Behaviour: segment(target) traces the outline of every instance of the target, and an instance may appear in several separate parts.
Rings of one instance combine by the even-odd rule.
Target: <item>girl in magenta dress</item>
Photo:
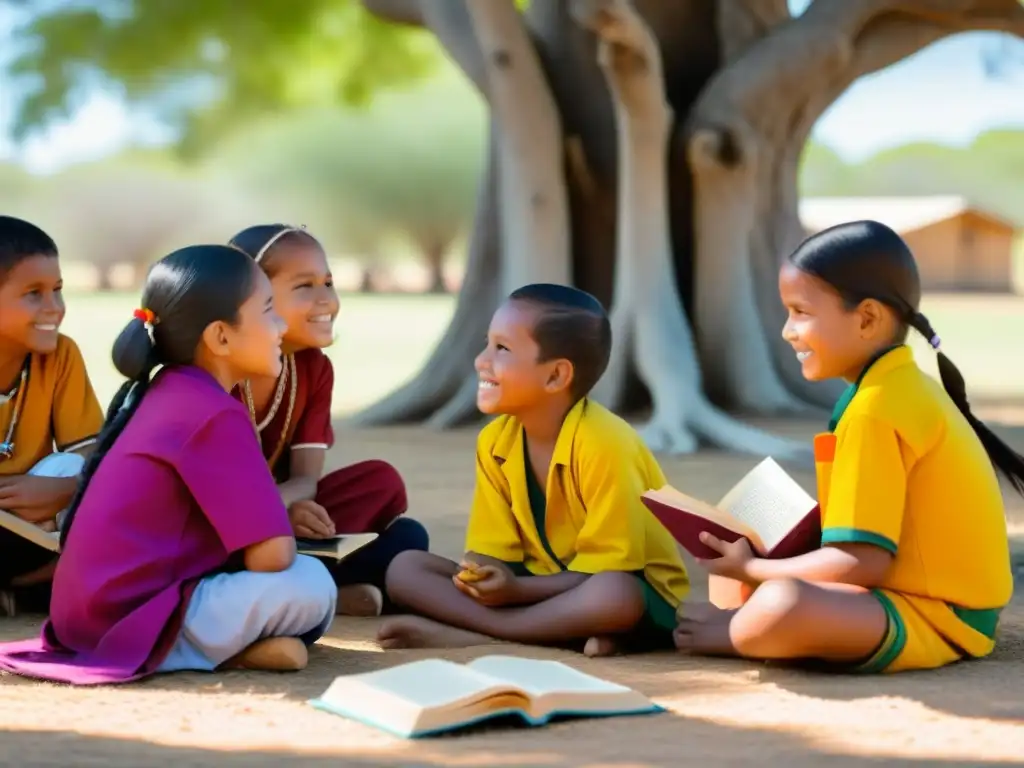
[[[353,615],[377,615],[387,606],[383,590],[385,572],[396,555],[405,550],[428,550],[427,530],[418,521],[403,516],[408,504],[403,480],[395,468],[382,460],[367,460],[323,474],[327,449],[334,443],[330,409],[335,375],[330,359],[321,350],[334,342],[334,322],[340,306],[326,256],[319,242],[303,229],[276,224],[251,227],[235,235],[230,244],[252,257],[272,281],[275,309],[288,325],[283,339],[284,365],[279,376],[252,377],[235,390],[236,397],[247,405],[297,536],[318,538],[347,533],[376,532],[379,538],[341,562],[328,561],[330,570],[338,588],[338,612]]]
[[[62,551],[54,576],[50,615],[38,639],[0,645],[0,669],[27,676],[78,684],[126,682],[157,672],[227,668],[298,669],[306,664],[306,648],[327,630],[335,611],[336,589],[325,567],[316,559],[297,555],[291,524],[257,441],[247,410],[228,393],[243,378],[278,375],[283,323],[274,311],[270,282],[248,257],[226,246],[194,246],[171,253],[150,269],[140,308],[113,345],[113,360],[127,380],[110,405],[106,422],[62,528]]]

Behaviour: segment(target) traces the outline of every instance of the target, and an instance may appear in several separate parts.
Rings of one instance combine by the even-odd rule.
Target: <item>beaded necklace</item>
[[[255,429],[258,437],[270,424],[277,414],[284,396],[286,384],[290,384],[286,414],[277,444],[268,461],[269,466],[272,470],[284,449],[293,415],[297,391],[297,376],[295,359],[294,355],[286,355],[271,406],[262,422],[257,422],[255,406],[250,381],[246,380],[243,386],[244,397]]]
[[[23,410],[27,389],[27,383],[30,358],[27,358],[22,368],[14,400],[13,410],[3,443],[0,443],[0,461],[8,460],[13,457],[15,449],[14,436]]]

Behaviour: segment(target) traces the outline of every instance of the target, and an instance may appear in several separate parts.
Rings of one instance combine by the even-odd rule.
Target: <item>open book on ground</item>
[[[53,552],[59,552],[59,533],[55,531],[50,532],[7,511],[0,510],[0,526],[25,539],[37,545]]]
[[[745,536],[759,557],[784,558],[806,553],[820,546],[821,528],[818,503],[770,457],[765,459],[740,480],[716,505],[691,497],[668,485],[642,494],[643,502],[684,548],[695,557],[712,560],[720,555],[699,541],[700,532],[708,532],[720,539],[731,542]]]
[[[323,539],[315,539],[297,538],[297,553],[325,558],[331,558],[338,561],[343,560],[356,551],[375,540],[379,534],[373,533],[358,533],[341,535]]]
[[[321,697],[310,702],[316,708],[352,719],[404,738],[428,736],[460,728],[503,715],[517,715],[530,725],[542,725],[556,716],[590,717],[661,712],[662,708],[632,689],[585,674],[559,662],[498,655],[490,655],[462,664],[440,659],[425,659],[373,672],[338,677]]]

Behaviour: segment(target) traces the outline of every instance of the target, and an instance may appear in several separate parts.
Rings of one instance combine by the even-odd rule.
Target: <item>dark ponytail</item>
[[[857,221],[834,226],[810,237],[790,256],[789,261],[797,268],[824,281],[837,291],[848,308],[855,308],[866,299],[875,299],[896,311],[903,324],[898,342],[904,342],[908,326],[917,330],[936,351],[938,369],[944,389],[976,433],[997,471],[1004,475],[1018,493],[1024,497],[1024,458],[999,438],[971,411],[962,374],[941,349],[941,341],[927,319],[919,310],[921,291],[918,269],[910,249],[899,235],[889,227],[874,221]]]
[[[68,508],[60,533],[61,548],[65,545],[79,506],[97,469],[138,408],[158,366],[191,364],[206,328],[213,322],[237,323],[240,308],[253,293],[257,273],[252,259],[234,248],[220,245],[198,245],[178,250],[155,263],[148,273],[140,308],[118,336],[113,346],[112,355],[114,366],[126,379],[111,401],[93,453],[87,461],[75,494]]]

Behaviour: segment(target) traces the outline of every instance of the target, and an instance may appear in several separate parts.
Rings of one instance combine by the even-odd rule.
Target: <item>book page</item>
[[[59,533],[44,531],[36,525],[24,520],[8,511],[0,510],[0,525],[27,540],[52,552],[59,552]]]
[[[659,489],[646,491],[643,496],[718,524],[749,538],[753,537],[759,540],[759,535],[746,523],[728,511],[687,495],[670,486],[666,485]]]
[[[561,662],[496,655],[477,658],[467,666],[492,678],[504,680],[528,693],[532,700],[530,714],[537,718],[543,718],[555,712],[596,713],[611,713],[649,710],[655,705],[640,693],[622,685],[583,673]]]
[[[360,533],[356,534],[346,534],[325,539],[315,539],[297,538],[297,553],[323,557],[331,557],[340,561],[371,542],[377,538],[378,534],[374,533]]]
[[[766,551],[772,549],[818,504],[781,466],[769,457],[755,467],[723,497],[718,506],[760,532]]]
[[[631,690],[623,686],[588,675],[560,662],[499,655],[491,655],[476,659],[466,665],[469,669],[483,673],[489,678],[504,680],[534,697],[554,692],[615,693]]]
[[[322,698],[327,701],[340,696],[348,708],[359,708],[361,699],[369,690],[380,696],[421,710],[453,706],[489,695],[496,689],[508,689],[506,683],[463,665],[441,659],[426,659],[371,672],[338,677]],[[376,716],[387,714],[376,712]]]

